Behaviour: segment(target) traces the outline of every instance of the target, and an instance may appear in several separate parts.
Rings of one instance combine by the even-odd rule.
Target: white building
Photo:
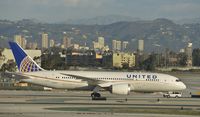
[[[105,43],[104,42],[104,37],[98,37],[99,48],[101,49],[104,48]]]
[[[121,41],[114,40],[113,39],[112,44],[113,51],[121,51]]]
[[[190,67],[192,66],[192,50],[193,52],[192,47],[192,43],[188,43],[185,49],[185,53],[187,56],[187,66]]]
[[[123,64],[128,64],[129,67],[134,67],[135,65],[135,55],[133,53],[129,53],[117,52],[118,53],[113,53],[112,59],[113,65],[113,67],[122,68],[123,66]]]
[[[64,48],[69,48],[71,45],[71,38],[67,37],[67,35],[64,35],[63,40],[63,44]]]
[[[140,51],[144,51],[144,40],[140,39],[139,41],[138,39],[138,50]]]
[[[98,42],[93,41],[93,48],[96,49],[104,49],[105,46],[104,37],[98,37]]]
[[[48,48],[48,34],[44,33],[42,35],[42,48]]]
[[[52,38],[50,41],[50,45],[49,43],[50,47],[54,47],[55,46],[55,42]]]
[[[126,50],[129,43],[128,41],[123,41],[122,46],[122,50],[125,51]]]
[[[21,47],[25,49],[26,48],[27,40],[23,37],[20,35],[15,35],[14,37],[14,41],[20,45]]]

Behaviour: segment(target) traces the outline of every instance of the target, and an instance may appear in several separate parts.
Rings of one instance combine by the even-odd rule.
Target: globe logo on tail
[[[22,61],[20,65],[20,72],[32,72],[41,71],[42,69],[34,62],[33,62],[29,56],[26,56]]]

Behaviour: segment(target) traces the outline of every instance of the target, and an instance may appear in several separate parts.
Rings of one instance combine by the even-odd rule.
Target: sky
[[[7,19],[12,21],[24,19],[36,19],[40,21],[49,22],[57,22],[66,21],[70,19],[87,19],[99,16],[115,15],[130,16],[135,18],[148,19],[164,18],[173,19],[181,19],[200,18],[200,0],[0,0],[0,19]]]

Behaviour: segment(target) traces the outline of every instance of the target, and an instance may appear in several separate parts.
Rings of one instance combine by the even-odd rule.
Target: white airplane
[[[78,89],[91,90],[94,92],[90,95],[95,98],[102,96],[99,92],[100,89],[104,89],[109,91],[114,94],[118,94],[127,95],[132,91],[137,92],[158,92],[181,91],[187,88],[185,84],[175,77],[170,75],[158,73],[128,72],[110,72],[88,71],[48,71],[43,69],[28,55],[25,52],[21,47],[21,46],[14,42],[9,42],[11,48],[16,61],[18,67],[19,73],[15,73],[16,75],[21,77],[21,81],[29,83],[35,84],[52,88],[61,89]]]

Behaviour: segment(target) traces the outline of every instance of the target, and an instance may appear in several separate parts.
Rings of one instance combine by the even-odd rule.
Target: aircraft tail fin
[[[18,67],[18,70],[21,72],[35,72],[45,70],[41,68],[29,55],[27,55],[23,48],[18,44],[15,42],[9,42],[9,44],[13,54]]]

